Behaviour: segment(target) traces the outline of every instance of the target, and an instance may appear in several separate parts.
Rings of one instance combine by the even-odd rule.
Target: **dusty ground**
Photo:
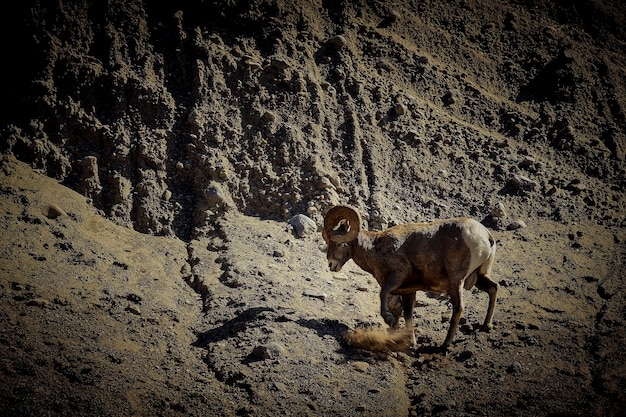
[[[626,68],[625,9],[614,2],[478,2],[288,2],[270,0],[254,2],[179,2],[175,7],[128,2],[20,2],[1,24],[9,56],[29,55],[10,66],[0,82],[7,109],[1,114],[0,173],[0,415],[353,415],[626,416],[626,296],[623,290],[626,259]],[[465,319],[446,357],[432,350],[444,340],[451,311],[446,297],[419,293],[415,315],[418,346],[399,352],[372,352],[353,348],[345,342],[345,333],[362,328],[384,329],[379,313],[377,282],[350,262],[336,275],[327,270],[323,239],[315,227],[301,233],[288,221],[300,214],[319,226],[324,209],[340,201],[360,208],[368,227],[380,229],[399,222],[468,215],[488,224],[499,243],[493,278],[501,285],[492,333],[477,332],[487,307],[487,295],[468,290]],[[499,203],[508,215],[488,216]]]

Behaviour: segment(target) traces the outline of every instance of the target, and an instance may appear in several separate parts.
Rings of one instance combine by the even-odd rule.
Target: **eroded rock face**
[[[623,189],[626,122],[620,108],[626,107],[619,51],[620,27],[599,19],[592,28],[603,37],[596,44],[584,35],[585,27],[573,26],[577,36],[568,36],[557,16],[576,16],[567,6],[547,6],[543,14],[522,8],[511,13],[504,5],[491,7],[489,16],[477,5],[468,5],[461,25],[446,6],[429,2],[412,5],[343,4],[299,7],[272,1],[256,5],[184,2],[175,10],[166,6],[116,3],[100,6],[78,3],[66,6],[37,4],[33,10],[20,6],[11,19],[28,25],[6,25],[15,49],[33,51],[28,61],[16,62],[7,96],[11,109],[3,115],[5,141],[1,148],[91,198],[94,205],[115,221],[152,234],[177,235],[187,239],[206,235],[221,211],[206,206],[205,190],[217,184],[230,199],[228,207],[249,214],[284,220],[305,212],[317,219],[330,204],[353,202],[370,211],[374,226],[421,218],[484,213],[502,191],[514,200],[524,196],[537,203],[530,210],[542,210],[564,219],[582,216],[615,223],[622,204],[613,197]],[[563,183],[579,173],[591,177],[587,190],[570,194]],[[601,3],[593,10],[609,22],[624,20],[623,12]],[[335,178],[341,186],[319,187],[325,178]],[[432,36],[421,30],[427,23]],[[531,19],[538,28],[526,27]]]

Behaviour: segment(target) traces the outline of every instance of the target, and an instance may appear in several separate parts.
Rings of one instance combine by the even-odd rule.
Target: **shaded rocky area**
[[[2,219],[0,411],[10,415],[182,415],[623,415],[626,404],[624,355],[626,304],[622,290],[625,259],[626,48],[624,7],[611,1],[449,2],[313,2],[267,1],[189,2],[21,2],[4,15],[5,55],[17,58],[0,83],[7,109],[2,114],[0,205]],[[447,298],[420,293],[415,313],[418,346],[407,351],[375,353],[351,348],[343,338],[348,329],[380,326],[376,282],[351,263],[340,275],[327,271],[323,242],[317,228],[327,207],[339,202],[358,206],[368,227],[378,229],[402,222],[452,216],[472,216],[490,227],[500,244],[494,273],[501,289],[492,333],[476,332],[487,305],[484,294],[469,292],[463,325],[447,357],[431,352],[442,341],[449,318]]]

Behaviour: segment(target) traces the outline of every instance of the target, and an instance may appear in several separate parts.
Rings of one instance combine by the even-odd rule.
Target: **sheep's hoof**
[[[386,324],[390,326],[390,327],[394,327],[397,323],[397,318],[390,312],[385,312],[381,314]]]
[[[443,356],[447,356],[448,352],[449,352],[448,350],[449,346],[446,344],[442,344],[437,350],[439,354]]]
[[[491,332],[492,328],[493,330],[493,325],[491,324],[484,324],[481,328],[480,330],[483,332]]]

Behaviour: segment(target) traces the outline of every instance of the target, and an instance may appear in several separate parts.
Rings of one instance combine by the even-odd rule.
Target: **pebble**
[[[331,189],[333,190],[336,188],[332,183],[330,179],[326,177],[322,177],[319,184],[318,185],[318,189],[323,190],[327,189]]]
[[[43,308],[47,307],[49,305],[49,301],[41,298],[37,298],[35,299],[29,300],[25,305],[32,306]]]
[[[341,49],[347,45],[347,41],[345,37],[341,35],[338,35],[331,38],[326,42],[328,46],[329,46],[337,50]]]
[[[47,218],[51,219],[55,219],[62,216],[67,216],[66,212],[57,205],[55,204],[49,204],[44,211],[44,214]]]
[[[276,114],[270,111],[265,111],[261,117],[261,121],[266,124],[270,124],[275,121],[277,117]]]
[[[515,230],[516,230],[527,227],[526,223],[524,221],[520,220],[514,220],[516,221],[512,221],[509,225],[507,225],[506,229],[510,231]]]
[[[525,176],[516,174],[511,177],[510,182],[512,186],[518,190],[523,191],[532,191],[537,188],[539,184],[535,181]]]
[[[352,363],[353,368],[357,371],[363,373],[367,371],[370,365],[366,362],[360,361],[356,361]]]
[[[408,112],[407,108],[404,104],[400,103],[396,103],[394,107],[395,114],[399,116],[406,114]]]
[[[325,301],[328,296],[326,293],[318,290],[312,289],[306,289],[303,291],[303,295],[308,297],[317,298],[322,300]]]
[[[519,362],[514,362],[510,365],[509,365],[507,369],[507,373],[515,374],[522,373],[523,371],[523,367],[521,363]]]
[[[220,185],[216,183],[213,183],[204,189],[204,193],[205,199],[209,205],[216,205],[224,203],[226,201],[226,197]]]
[[[574,179],[566,186],[566,190],[570,191],[575,195],[577,195],[581,193],[587,189],[587,187],[577,179]]]
[[[141,315],[141,311],[139,307],[135,305],[128,305],[130,306],[126,307],[126,311],[136,315]]]
[[[388,18],[391,22],[399,20],[401,17],[400,13],[394,10],[393,10],[389,13]]]
[[[503,203],[499,202],[493,209],[490,213],[491,216],[497,218],[505,218],[508,216],[507,212]]]
[[[276,359],[283,355],[285,350],[283,346],[276,342],[271,342],[266,344],[255,347],[252,352],[252,356],[262,360],[271,359]]]

